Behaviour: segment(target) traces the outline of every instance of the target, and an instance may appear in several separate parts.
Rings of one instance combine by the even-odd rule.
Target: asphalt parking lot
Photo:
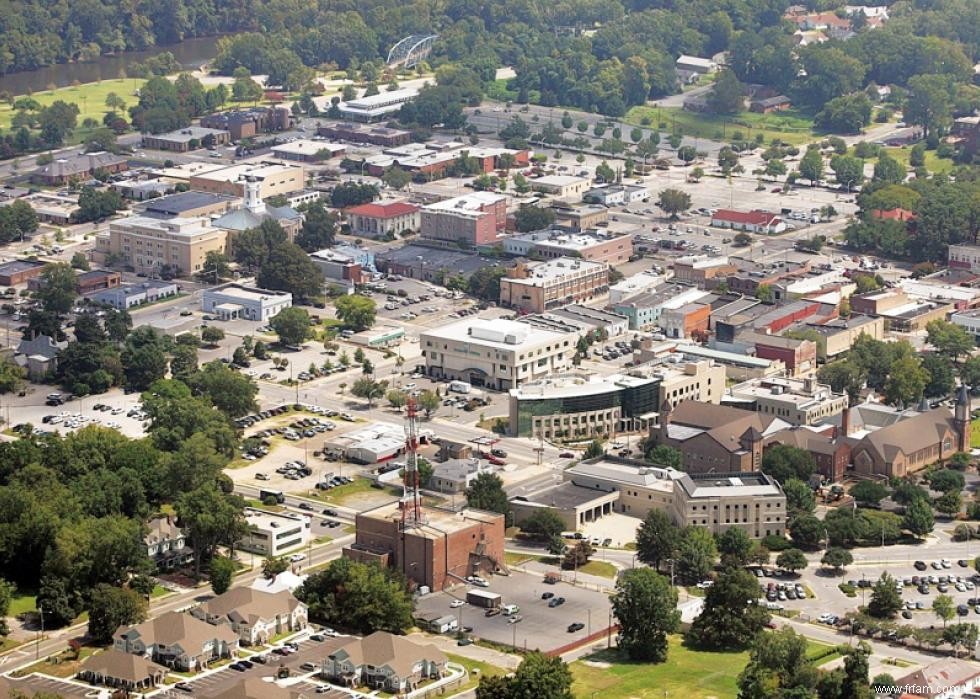
[[[34,675],[18,680],[6,678],[11,685],[28,697],[40,693],[64,697],[64,699],[81,699],[87,696],[90,691],[95,691],[96,687],[91,690],[87,690],[77,685],[52,678]]]
[[[486,618],[484,608],[468,604],[452,610],[450,603],[455,599],[465,599],[467,587],[460,587],[450,593],[435,593],[419,598],[416,610],[424,613],[455,614],[461,621],[461,627],[472,626],[474,637],[509,645],[513,644],[530,649],[550,650],[587,637],[590,633],[608,628],[611,606],[607,595],[563,582],[553,585],[545,584],[540,576],[514,572],[509,576],[489,576],[490,591],[501,593],[504,604],[519,605],[521,621],[512,625],[504,614]],[[546,592],[565,598],[567,602],[553,609],[540,596]],[[582,629],[571,633],[567,631],[569,625],[576,622],[584,625]]]

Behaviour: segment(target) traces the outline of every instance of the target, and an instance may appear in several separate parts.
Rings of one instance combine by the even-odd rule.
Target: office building
[[[38,260],[14,260],[0,264],[0,285],[7,287],[19,285],[41,276],[47,264],[39,261]]]
[[[365,123],[381,120],[390,115],[400,110],[404,104],[414,99],[418,94],[418,90],[411,88],[404,88],[399,90],[381,92],[375,95],[342,102],[337,105],[342,118],[347,120]]]
[[[292,294],[284,291],[275,291],[245,286],[234,283],[228,283],[217,287],[204,290],[202,298],[202,310],[206,313],[212,313],[224,320],[239,318],[256,321],[266,321],[292,305]]]
[[[237,548],[265,556],[278,556],[289,550],[298,548],[307,544],[311,535],[310,531],[312,518],[308,516],[285,512],[280,513],[246,507],[244,511],[245,520],[250,532],[237,542]]]
[[[133,216],[109,222],[109,232],[96,234],[96,255],[104,259],[109,255],[138,272],[159,275],[162,268],[167,267],[180,275],[194,274],[202,269],[208,252],[213,251],[222,253],[226,251],[226,232],[214,227],[207,218],[200,217],[160,219],[143,216]]]
[[[545,193],[563,199],[577,197],[587,191],[590,185],[590,179],[566,175],[549,175],[532,179],[528,183],[533,191]]]
[[[333,139],[357,143],[365,143],[385,147],[394,147],[403,145],[413,142],[411,131],[380,126],[345,122],[330,122],[318,127],[318,135]]]
[[[587,205],[568,205],[562,202],[553,202],[552,206],[556,215],[556,224],[574,231],[579,232],[605,225],[608,221],[609,215],[608,210],[605,206]]]
[[[500,280],[500,304],[527,313],[539,313],[570,304],[587,302],[605,295],[608,290],[609,267],[604,263],[594,262],[572,258],[560,258],[552,261],[526,266],[520,263],[505,277]]]
[[[122,285],[98,291],[89,297],[94,302],[104,304],[120,310],[124,310],[140,305],[154,302],[178,294],[177,284],[165,281],[147,281],[142,283]]]
[[[431,241],[437,241],[451,245],[463,244],[472,247],[494,243],[505,228],[506,218],[507,196],[490,192],[473,192],[473,193],[427,205],[422,208],[420,222],[421,237]]]
[[[677,309],[692,303],[703,302],[712,297],[706,290],[680,284],[668,283],[612,304],[612,311],[628,317],[630,330],[649,330],[657,326],[665,309]]]
[[[420,210],[418,206],[406,202],[392,201],[386,202],[369,203],[345,209],[344,213],[349,223],[352,234],[375,238],[381,238],[390,237],[408,231],[417,231],[420,226]]]
[[[128,163],[125,157],[102,151],[80,154],[63,158],[58,158],[47,164],[36,169],[31,176],[32,181],[41,184],[51,186],[60,186],[75,181],[87,180],[98,171],[113,174],[128,169]]]
[[[232,141],[239,141],[243,139],[254,137],[263,133],[281,131],[289,128],[292,123],[292,116],[289,108],[282,106],[256,107],[227,111],[204,116],[200,121],[200,125],[207,128],[225,130],[229,132]]]
[[[341,144],[305,139],[301,139],[276,145],[271,148],[272,155],[277,158],[304,163],[316,163],[335,158],[343,158],[346,154],[347,147]]]
[[[576,349],[576,337],[572,334],[542,330],[527,324],[501,319],[483,319],[474,317],[443,326],[424,330],[420,334],[420,345],[427,375],[437,378],[465,381],[473,385],[499,390],[508,390],[528,381],[553,375],[569,368]]]
[[[236,208],[241,205],[241,199],[236,196],[225,195],[191,191],[186,191],[150,200],[144,207],[143,215],[147,217],[165,219],[181,217],[206,217],[219,216]]]
[[[253,180],[259,183],[259,198],[263,200],[279,195],[286,195],[303,189],[306,183],[303,166],[263,161],[252,161],[215,169],[205,169],[189,176],[189,185],[192,190],[242,197],[246,196],[246,181]]]
[[[635,185],[611,185],[590,189],[584,192],[582,197],[583,201],[607,206],[628,204],[648,199],[650,192],[645,186]]]
[[[627,262],[633,254],[632,236],[628,234],[620,234],[600,229],[578,233],[572,233],[558,229],[545,229],[527,233],[518,233],[505,238],[502,243],[505,253],[516,256],[547,260],[565,257],[579,258],[595,262],[604,262],[613,265]]]
[[[148,149],[182,153],[201,148],[210,148],[228,144],[232,138],[227,130],[193,126],[188,127],[169,132],[158,134],[145,134],[142,139],[142,146]]]
[[[747,381],[736,385],[727,390],[722,400],[722,404],[777,417],[795,426],[804,425],[815,425],[843,412],[848,406],[848,395],[834,393],[828,385],[818,383],[815,378],[798,379],[794,378],[762,378]]]

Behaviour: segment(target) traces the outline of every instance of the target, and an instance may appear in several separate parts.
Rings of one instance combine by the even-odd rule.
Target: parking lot
[[[468,604],[455,608],[450,607],[452,601],[466,598],[466,588],[460,587],[450,593],[435,593],[419,598],[417,608],[418,612],[446,615],[456,615],[461,627],[472,627],[472,636],[508,645],[512,644],[529,649],[550,650],[584,638],[592,633],[608,628],[611,608],[608,595],[562,582],[552,585],[544,583],[542,578],[536,575],[514,572],[509,576],[489,576],[489,590],[502,595],[504,605],[513,604],[520,608],[516,614],[508,616],[503,614],[487,617],[485,608]],[[549,600],[540,598],[545,592],[566,599],[560,606],[549,607]],[[581,624],[581,628],[571,632],[567,631],[571,624]],[[510,623],[513,618],[520,618],[518,622]]]
[[[98,692],[96,687],[89,691],[78,685],[52,678],[34,675],[21,679],[4,678],[12,685],[10,686],[29,697],[39,693],[51,696],[60,696],[66,699],[82,699],[88,696],[97,696],[93,691]]]
[[[255,654],[267,660],[264,664],[254,660],[254,656],[249,656],[254,666],[243,671],[237,671],[228,666],[199,678],[186,681],[186,688],[181,693],[186,696],[201,697],[211,697],[220,694],[244,679],[256,677],[271,681],[281,667],[288,668],[291,677],[310,676],[310,684],[323,685],[312,678],[316,671],[302,667],[308,662],[320,667],[326,656],[348,641],[349,636],[328,637],[320,642],[307,639],[298,642],[298,650],[287,655],[279,655],[271,651],[262,651]],[[338,690],[334,697],[346,697],[350,694]]]

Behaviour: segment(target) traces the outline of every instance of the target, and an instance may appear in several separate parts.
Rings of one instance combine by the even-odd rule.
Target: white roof
[[[508,200],[505,195],[488,192],[474,192],[427,205],[422,209],[432,211],[436,211],[471,212],[478,211],[485,206]]]
[[[563,375],[525,383],[520,386],[509,391],[510,395],[518,399],[534,400],[532,399],[595,395],[628,387],[640,386],[659,380],[655,378],[637,377],[620,374],[613,374],[609,376],[602,376],[593,374],[588,376],[572,375]]]
[[[310,154],[315,154],[323,149],[335,153],[341,151],[346,150],[346,146],[342,144],[304,139],[293,141],[273,146],[271,150],[275,153],[278,152],[303,155]]]
[[[418,90],[414,88],[403,88],[392,91],[383,91],[376,95],[358,98],[345,102],[344,105],[355,109],[369,110],[384,106],[394,102],[405,102],[410,100],[418,95]]]
[[[308,576],[306,575],[297,575],[292,572],[287,570],[279,574],[270,580],[263,577],[257,578],[250,587],[256,590],[272,594],[286,590],[291,592],[299,587],[304,583]]]
[[[546,175],[529,181],[529,183],[532,187],[536,184],[559,187],[585,182],[588,181],[584,178],[568,175]]]
[[[472,317],[454,323],[426,330],[421,333],[421,337],[471,343],[484,347],[515,351],[519,349],[526,349],[553,342],[559,342],[567,338],[566,334],[541,329],[525,323],[501,319],[487,319]]]
[[[684,65],[697,66],[707,68],[711,68],[717,66],[716,62],[710,59],[687,55],[680,55],[677,60],[676,63],[680,65]]]
[[[541,263],[529,268],[527,278],[507,278],[508,282],[521,285],[536,286],[570,277],[576,277],[606,269],[607,263],[565,257]]]

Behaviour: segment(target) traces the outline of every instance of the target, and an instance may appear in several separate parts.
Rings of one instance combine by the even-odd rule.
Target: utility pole
[[[43,607],[39,604],[37,608],[40,616],[40,632],[37,638],[35,648],[35,660],[38,660],[39,656],[39,645],[40,641],[43,636],[44,630]]]

